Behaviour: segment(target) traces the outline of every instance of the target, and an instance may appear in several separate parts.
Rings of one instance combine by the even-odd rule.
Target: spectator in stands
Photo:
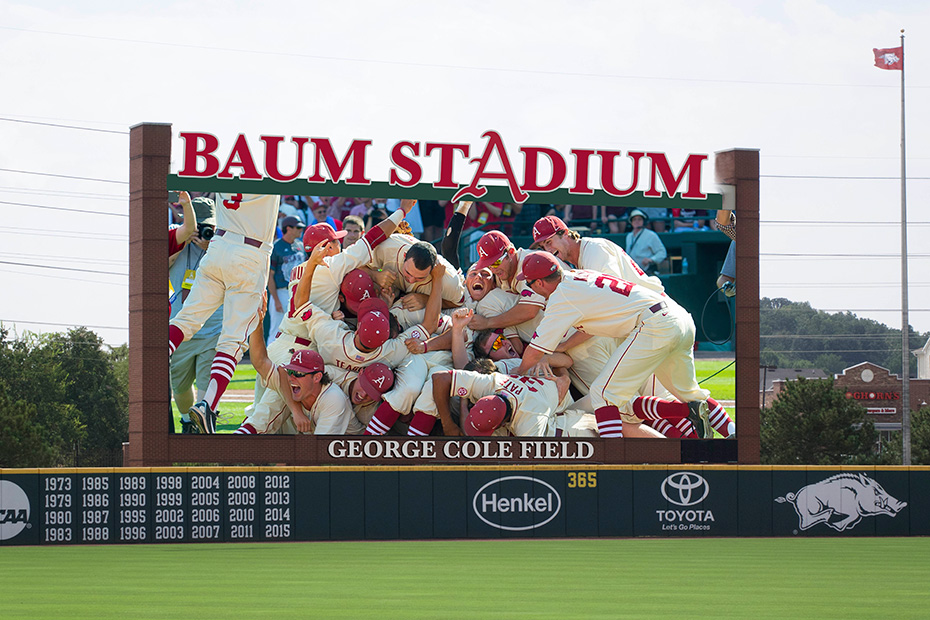
[[[320,202],[315,202],[312,207],[312,221],[307,223],[308,227],[318,223],[327,223],[337,232],[342,230],[342,221],[333,217],[328,214],[329,208],[326,202],[323,202],[328,199],[324,197],[320,199]]]
[[[282,200],[279,206],[279,213],[282,213],[286,217],[291,216],[299,219],[305,223],[304,214],[301,214],[298,203],[298,198],[292,195],[282,196]]]
[[[443,235],[443,228],[445,224],[445,212],[444,207],[446,200],[440,205],[440,201],[432,200],[418,200],[419,210],[423,228],[422,240],[433,243],[441,239]]]
[[[706,220],[697,218],[708,215],[705,210],[683,209],[672,209],[673,225],[673,232],[680,232],[709,231]]]
[[[627,207],[609,206],[600,207],[601,212],[602,234],[623,234],[626,230],[628,215],[628,211]]]
[[[649,275],[657,274],[660,264],[667,258],[667,251],[657,233],[645,227],[647,216],[641,209],[634,209],[630,214],[630,224],[632,228],[626,239],[626,253]]]
[[[565,205],[562,220],[571,228],[585,228],[595,232],[599,226],[599,208],[591,205]]]
[[[347,234],[342,240],[343,249],[347,248],[359,240],[366,231],[364,222],[361,217],[354,215],[347,216],[343,222],[343,226]]]
[[[305,261],[307,256],[294,241],[302,237],[305,226],[301,220],[294,216],[288,216],[281,221],[282,237],[276,241],[272,249],[268,286],[270,303],[269,304],[270,324],[267,344],[270,345],[276,337],[278,329],[288,307],[290,294],[288,287],[290,279],[291,270]]]
[[[648,207],[643,207],[639,209],[647,219],[647,227],[657,233],[661,233],[666,231],[667,227],[665,219],[668,217],[668,210],[664,208]]]
[[[181,192],[181,201],[186,216],[184,226],[171,230],[178,249],[169,260],[169,288],[170,318],[179,312],[192,288],[201,261],[208,249],[216,226],[214,201],[208,198],[198,197],[191,200],[186,192]],[[181,413],[182,433],[196,432],[197,427],[189,421],[188,412],[195,402],[193,386],[196,379],[198,401],[203,398],[210,381],[210,374],[216,346],[222,327],[223,306],[221,305],[192,338],[180,344],[170,359],[170,379],[175,401]]]

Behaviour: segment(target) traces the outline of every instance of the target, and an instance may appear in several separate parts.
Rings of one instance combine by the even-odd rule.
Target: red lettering
[[[401,180],[396,168],[392,168],[390,172],[389,185],[399,185],[403,187],[412,187],[419,183],[422,176],[422,172],[418,163],[403,152],[404,148],[411,150],[413,156],[419,156],[419,143],[406,141],[395,144],[391,150],[391,160],[393,164],[411,176],[408,181]]]
[[[657,197],[662,194],[656,187],[656,178],[658,173],[669,197],[673,196],[677,193],[679,186],[686,174],[688,178],[688,189],[681,197],[686,198],[704,199],[707,195],[700,191],[702,161],[708,159],[706,155],[693,154],[688,157],[678,176],[674,176],[665,154],[661,153],[646,153],[652,162],[651,181],[651,188],[643,194],[648,197]]]
[[[252,180],[259,180],[263,177],[258,171],[255,165],[244,134],[240,134],[237,139],[224,168],[217,176],[219,178],[234,178],[234,175],[229,170],[234,167],[239,168],[243,171],[237,178]]]
[[[316,147],[316,155],[313,175],[307,179],[311,182],[326,182],[320,171],[321,163],[325,165],[333,182],[338,182],[351,160],[352,164],[352,170],[351,175],[345,182],[349,184],[368,185],[372,182],[365,178],[364,172],[365,164],[365,154],[367,147],[371,144],[371,140],[353,140],[343,160],[339,162],[329,140],[324,138],[314,138],[310,140]]]
[[[516,180],[512,167],[501,138],[497,132],[487,131],[481,136],[489,139],[484,152],[480,158],[472,159],[471,163],[478,162],[478,169],[469,185],[461,189],[452,197],[452,201],[456,201],[469,194],[477,199],[483,197],[487,192],[486,187],[480,187],[479,183],[485,178],[506,180],[512,197],[516,203],[522,204],[529,198],[529,194],[521,190]],[[499,173],[485,171],[492,156],[496,152],[501,162],[504,171]]]
[[[292,181],[298,177],[301,171],[303,164],[304,145],[310,140],[308,138],[300,137],[292,138],[292,142],[297,146],[297,158],[296,167],[294,173],[290,175],[285,175],[280,172],[278,165],[279,145],[284,140],[284,136],[261,136],[260,140],[265,143],[265,170],[267,175],[277,181],[286,182]]]
[[[645,154],[641,152],[629,152],[628,155],[632,160],[632,178],[631,183],[628,188],[622,190],[617,188],[614,184],[614,158],[620,155],[620,151],[597,151],[597,155],[601,158],[601,185],[608,194],[615,196],[627,196],[631,194],[635,191],[638,184],[639,160]]]
[[[549,192],[560,187],[566,176],[566,164],[564,158],[554,149],[543,147],[524,147],[519,150],[524,153],[525,161],[523,190],[530,191]],[[541,186],[538,182],[538,158],[541,153],[549,159],[552,169],[552,173],[549,182]]]
[[[187,133],[181,132],[180,136],[184,141],[184,167],[177,175],[184,177],[211,177],[217,174],[220,164],[214,153],[218,147],[219,143],[218,139],[213,135],[204,133]],[[205,166],[203,171],[198,170],[198,162],[201,158],[205,161]]]
[[[613,276],[586,270],[577,270],[573,278],[577,281],[584,281],[591,282],[593,277],[594,285],[602,289],[607,285],[610,290],[624,296],[629,296],[634,285],[629,282]]]
[[[569,191],[569,193],[580,194],[593,194],[594,190],[588,186],[588,159],[595,152],[591,150],[572,149],[571,153],[575,158],[576,162],[575,171],[575,185]]]
[[[440,173],[438,182],[432,184],[433,187],[438,188],[456,189],[460,186],[453,179],[453,160],[455,151],[461,152],[463,157],[468,157],[470,148],[468,144],[427,143],[425,146],[425,155],[428,156],[437,148],[440,152]]]

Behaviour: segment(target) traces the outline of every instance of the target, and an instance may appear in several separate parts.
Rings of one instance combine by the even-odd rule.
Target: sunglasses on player
[[[503,255],[502,257],[498,259],[493,263],[488,267],[490,268],[496,268],[500,267],[504,258]]]
[[[286,373],[290,376],[297,378],[302,378],[310,374],[315,374],[312,372],[307,373],[305,372],[301,372],[290,369],[286,369]]]
[[[491,347],[491,351],[496,351],[503,347],[506,341],[502,334],[498,334],[494,341],[492,342]]]

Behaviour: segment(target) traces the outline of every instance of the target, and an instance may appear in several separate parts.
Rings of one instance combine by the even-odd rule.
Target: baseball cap
[[[360,315],[359,308],[360,304],[366,300],[377,297],[372,279],[368,273],[361,269],[354,269],[347,274],[343,279],[340,290],[344,297],[347,308],[357,316]]]
[[[502,398],[495,395],[482,397],[471,407],[462,428],[467,436],[490,436],[503,422],[506,415],[506,406]]]
[[[309,254],[321,241],[331,241],[341,239],[347,235],[347,231],[335,231],[328,223],[320,223],[307,227],[303,237],[304,249]]]
[[[305,224],[298,218],[294,216],[286,216],[281,222],[281,229],[283,230],[288,227],[305,228]]]
[[[361,344],[368,349],[376,349],[382,345],[389,339],[390,333],[390,324],[387,311],[373,310],[366,313],[359,318],[357,329],[357,336]]]
[[[394,373],[388,366],[380,362],[376,362],[363,368],[358,375],[358,379],[359,383],[369,397],[379,401],[382,395],[391,389],[394,383]]]
[[[559,231],[569,230],[566,225],[559,217],[553,216],[546,216],[536,221],[532,230],[534,241],[530,248],[536,248],[543,242],[553,236]]]
[[[479,258],[475,265],[477,269],[482,269],[488,267],[506,254],[508,248],[512,246],[511,242],[505,234],[496,230],[485,233],[477,243],[477,250]]]
[[[325,371],[323,359],[319,353],[310,349],[301,349],[293,351],[290,363],[283,366],[286,370],[291,370],[303,373],[312,373]]]
[[[643,217],[644,221],[648,220],[648,216],[642,211],[638,209],[634,209],[629,213],[628,220],[632,222],[632,218],[638,216]]]
[[[215,204],[212,199],[205,197],[198,197],[191,200],[198,224],[205,225],[216,226],[215,208]]]
[[[559,267],[558,261],[551,253],[543,251],[538,251],[532,253],[524,259],[521,272],[516,277],[517,280],[536,280],[547,276],[555,272]]]

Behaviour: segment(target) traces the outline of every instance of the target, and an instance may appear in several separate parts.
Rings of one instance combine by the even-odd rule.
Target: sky
[[[0,2],[0,283],[0,322],[19,333],[57,331],[85,324],[114,346],[128,340],[128,128],[142,122],[171,122],[175,138],[171,170],[180,168],[180,130],[214,133],[226,144],[237,134],[329,137],[344,148],[351,139],[371,139],[373,161],[400,140],[466,142],[481,150],[485,130],[498,130],[508,146],[545,145],[567,153],[572,147],[664,151],[672,162],[736,147],[761,151],[760,295],[809,302],[814,308],[852,313],[901,328],[900,72],[874,68],[872,48],[900,46],[900,30],[905,28],[910,325],[925,333],[930,327],[930,129],[930,2],[788,0],[630,2],[623,0],[441,1],[243,2],[228,1]],[[712,167],[707,165],[702,188],[714,192]]]

